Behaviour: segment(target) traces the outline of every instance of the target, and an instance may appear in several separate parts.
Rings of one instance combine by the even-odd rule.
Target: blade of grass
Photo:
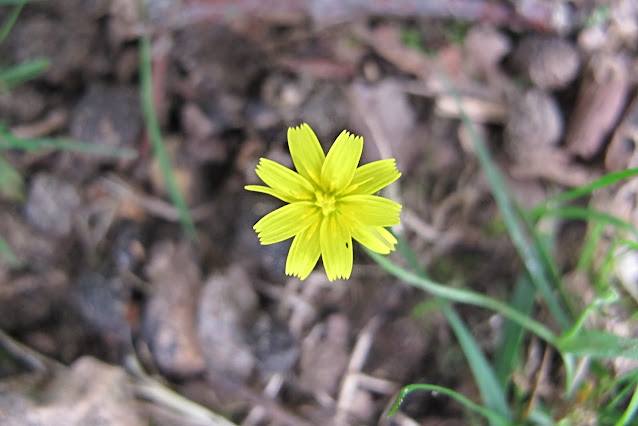
[[[18,18],[25,3],[24,1],[19,2],[21,3],[16,4],[12,11],[8,15],[0,31],[0,44],[2,44],[10,32]]]
[[[428,384],[412,384],[401,389],[391,409],[389,410],[388,417],[392,416],[399,408],[405,397],[411,392],[420,390],[440,393],[448,396],[456,400],[468,409],[480,414],[490,421],[492,424],[504,426],[509,426],[511,423],[505,418],[494,412],[489,410],[482,406],[475,403],[463,395],[456,392],[450,389],[440,386]]]
[[[148,36],[145,36],[140,39],[139,45],[140,53],[140,74],[141,98],[143,113],[155,157],[157,158],[170,197],[174,205],[178,210],[181,224],[187,235],[192,239],[196,239],[196,233],[195,226],[179,187],[176,181],[171,163],[165,148],[154,108],[152,89],[151,43]]]
[[[560,193],[548,199],[531,209],[529,213],[533,218],[542,216],[544,211],[549,208],[549,206],[568,201],[590,194],[596,190],[612,185],[627,178],[638,175],[638,168],[634,168],[611,173],[606,175],[587,185]]]
[[[19,172],[1,157],[0,158],[0,193],[9,200],[20,202],[24,200],[25,191],[24,190],[24,181]]]
[[[604,226],[602,223],[598,222],[589,230],[586,241],[582,249],[580,257],[576,269],[580,271],[587,271],[592,269],[596,251],[604,230]]]
[[[469,364],[485,406],[492,412],[497,413],[504,418],[510,419],[510,414],[504,389],[499,383],[493,369],[486,359],[482,351],[460,317],[450,304],[446,303],[443,308],[447,320],[455,334]]]
[[[559,351],[573,354],[577,356],[590,356],[596,358],[610,358],[625,357],[633,359],[638,359],[638,338],[631,338],[597,330],[582,330],[574,335],[569,333],[556,339],[556,346]]]
[[[46,72],[51,62],[46,59],[35,59],[19,64],[0,72],[0,88],[9,90]]]
[[[495,359],[494,364],[497,378],[501,386],[505,388],[514,369],[519,353],[524,335],[524,329],[518,324],[506,318],[503,328],[503,336],[495,354]],[[534,288],[527,275],[522,275],[517,281],[509,305],[524,315],[530,316],[534,305]]]
[[[125,159],[132,159],[137,157],[137,151],[126,148],[119,148],[90,143],[76,141],[60,138],[41,138],[25,139],[19,138],[12,134],[7,129],[0,126],[0,149],[20,149],[29,152],[36,152],[42,150],[65,150],[75,152],[114,157]]]
[[[445,75],[444,78],[448,91],[455,98],[461,119],[474,143],[476,154],[480,164],[488,180],[494,198],[501,212],[511,239],[529,273],[534,286],[541,294],[549,310],[556,321],[563,330],[568,329],[571,325],[571,321],[558,300],[554,295],[548,278],[537,250],[527,239],[515,211],[513,202],[508,194],[504,180],[493,161],[484,141],[475,128],[474,124],[467,115],[462,107],[459,95]]]
[[[420,263],[414,251],[408,243],[403,235],[392,232],[398,242],[397,246],[397,250],[412,269],[422,276],[427,277],[426,270]]]
[[[631,224],[623,220],[611,215],[597,211],[593,209],[584,207],[562,207],[564,208],[548,209],[544,211],[544,216],[555,216],[570,219],[579,219],[591,222],[598,222],[614,226],[617,228],[625,230],[633,234],[638,239],[638,230]]]
[[[534,333],[540,338],[552,345],[556,337],[553,332],[542,324],[530,318],[518,311],[512,308],[505,303],[499,301],[469,290],[454,288],[440,284],[409,271],[395,264],[385,256],[379,254],[366,249],[367,254],[371,257],[384,269],[391,274],[404,281],[433,295],[448,300],[482,307],[486,309],[491,309],[516,322],[526,329]]]
[[[16,268],[22,266],[20,261],[11,249],[4,238],[0,235],[0,256],[4,258],[10,268]]]
[[[442,302],[440,298],[436,298],[428,302],[442,306],[443,312],[447,320],[455,334],[467,359],[480,391],[482,399],[487,407],[505,417],[509,418],[510,416],[505,393],[505,386],[500,386],[495,376],[494,371],[486,359],[478,344],[454,309],[446,302]],[[397,251],[401,254],[411,268],[417,271],[420,276],[427,279],[427,275],[425,270],[419,262],[416,255],[403,236],[397,237],[398,243]]]
[[[606,404],[605,410],[612,410],[621,403],[623,399],[627,396],[632,389],[638,386],[638,371],[632,371],[614,380],[614,386],[622,388],[614,394],[614,398]],[[626,380],[627,383],[623,384]]]
[[[615,426],[624,426],[633,423],[630,423],[634,418],[638,409],[638,386],[633,395],[627,408],[620,419],[616,422]]]

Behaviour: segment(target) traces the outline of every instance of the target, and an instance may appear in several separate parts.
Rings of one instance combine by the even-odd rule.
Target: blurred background
[[[574,198],[573,211],[527,224],[542,244],[559,309],[533,291],[526,309],[513,298],[515,284],[529,272],[529,258],[522,257],[480,154],[482,146],[492,153],[488,164],[502,176],[510,202],[525,213],[548,198],[638,166],[638,5],[632,0],[543,1],[219,0],[2,0],[0,10],[0,423],[11,425],[203,425],[214,424],[275,425],[327,424],[442,425],[484,424],[474,409],[438,392],[411,392],[393,417],[386,417],[401,387],[415,382],[446,387],[518,424],[631,424],[636,362],[615,352],[602,361],[578,363],[578,381],[551,344],[531,333],[520,334],[497,392],[507,405],[491,404],[468,353],[441,300],[386,272],[357,245],[352,279],[329,283],[320,264],[305,282],[283,275],[290,241],[261,247],[251,226],[281,204],[270,196],[246,192],[242,186],[259,182],[254,170],[261,156],[292,167],[286,142],[286,128],[307,122],[327,150],[342,129],[365,136],[363,163],[394,157],[403,176],[385,195],[403,204],[399,251],[389,261],[453,288],[466,289],[507,303],[556,332],[569,330],[586,307],[601,305],[611,288],[617,297],[589,319],[587,326],[626,337],[636,337],[634,314],[638,291],[638,259],[633,249],[617,253],[619,239],[634,241],[638,184],[631,172]],[[491,361],[503,356],[504,316],[494,311],[458,303],[456,311],[477,350]]]

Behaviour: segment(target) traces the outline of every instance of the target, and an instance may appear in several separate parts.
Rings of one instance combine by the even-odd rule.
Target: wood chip
[[[586,74],[583,79],[578,96],[576,106],[570,122],[569,129],[566,136],[566,145],[572,153],[586,159],[590,159],[600,151],[607,135],[618,118],[623,106],[628,88],[628,70],[626,60],[619,56],[601,55],[590,60]]]

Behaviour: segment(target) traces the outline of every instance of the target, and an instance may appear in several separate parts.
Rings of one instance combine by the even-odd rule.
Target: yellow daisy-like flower
[[[262,244],[272,244],[294,237],[286,262],[286,274],[305,279],[313,269],[321,255],[328,279],[350,278],[353,262],[352,242],[353,238],[371,250],[383,254],[393,251],[397,242],[393,235],[384,228],[400,224],[400,204],[374,194],[400,177],[394,159],[379,160],[357,168],[363,148],[363,139],[344,130],[337,138],[326,156],[315,134],[307,124],[288,129],[288,145],[297,172],[262,157],[255,171],[267,186],[249,185],[244,189],[268,194],[280,199],[288,204],[270,213],[257,222],[254,227]]]

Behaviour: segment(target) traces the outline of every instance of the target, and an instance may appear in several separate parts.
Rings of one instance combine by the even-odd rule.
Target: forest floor
[[[226,424],[218,415],[242,425],[352,424],[441,425],[481,424],[480,417],[451,397],[435,392],[411,393],[394,416],[386,417],[401,387],[417,382],[445,387],[489,407],[441,300],[384,270],[355,244],[352,278],[328,282],[321,262],[304,282],[283,274],[290,241],[261,247],[252,226],[280,204],[270,196],[244,191],[244,185],[260,183],[254,169],[262,156],[292,167],[286,140],[287,128],[308,122],[326,150],[344,128],[365,138],[362,164],[393,157],[402,176],[384,195],[401,203],[400,249],[388,259],[406,269],[413,258],[433,281],[507,302],[526,267],[495,200],[493,184],[477,154],[476,138],[484,140],[515,204],[524,212],[555,195],[638,165],[638,6],[632,1],[460,1],[454,2],[316,1],[148,1],[144,11],[137,0],[51,0],[26,3],[0,1],[0,24],[18,18],[0,45],[0,249],[0,424],[175,425]],[[540,222],[569,312],[568,325],[612,287],[618,296],[607,315],[600,314],[586,326],[638,338],[633,314],[638,296],[638,256],[632,253],[611,263],[614,231],[566,213]],[[558,351],[534,334],[523,335],[505,392],[513,421],[535,423],[530,413],[542,412],[554,423],[580,412],[576,424],[604,424],[602,406],[618,395],[618,413],[627,407],[632,394],[622,394],[620,384],[602,395],[592,390],[636,370],[636,362],[618,356],[599,360],[590,369],[583,362],[577,394],[565,391],[567,375]],[[628,178],[576,200],[574,206],[603,212],[638,226],[638,178]],[[497,359],[504,321],[503,313],[459,303],[453,306],[487,359]],[[562,326],[538,292],[531,316],[558,335]],[[158,148],[144,110],[154,108],[164,143]],[[150,87],[142,85],[145,43],[150,40]],[[189,214],[174,200],[181,195]]]

